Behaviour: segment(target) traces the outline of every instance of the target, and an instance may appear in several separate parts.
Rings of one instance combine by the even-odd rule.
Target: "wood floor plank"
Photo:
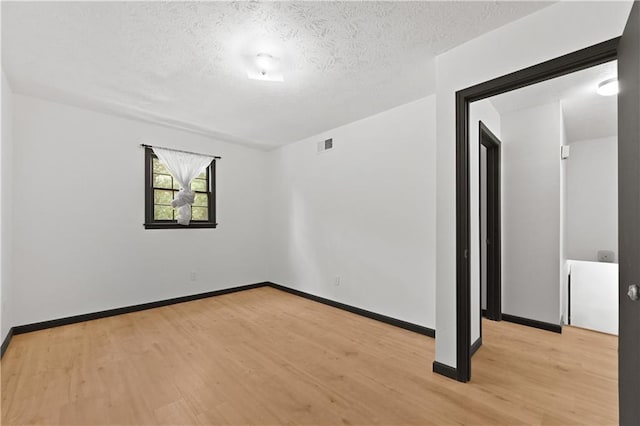
[[[1,364],[1,419],[3,425],[34,424],[89,425],[161,424],[190,425],[212,424],[419,425],[452,424],[542,424],[617,424],[617,337],[566,326],[562,335],[504,322],[483,321],[483,345],[473,357],[472,381],[464,385],[430,372],[436,343],[433,339],[267,287],[14,336]]]

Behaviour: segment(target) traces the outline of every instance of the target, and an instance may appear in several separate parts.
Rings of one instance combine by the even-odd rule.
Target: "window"
[[[145,148],[145,229],[197,228],[215,228],[217,224],[215,220],[215,160],[210,164],[205,171],[192,181],[191,189],[195,194],[195,200],[192,206],[192,217],[189,226],[179,225],[176,220],[178,210],[170,205],[179,190],[179,185],[165,167],[158,159],[151,148]]]

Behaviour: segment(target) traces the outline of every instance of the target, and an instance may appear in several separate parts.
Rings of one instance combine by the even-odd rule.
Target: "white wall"
[[[605,138],[586,140],[572,143],[570,159],[566,160],[567,226],[567,254],[569,259],[589,261],[597,261],[597,250],[614,250],[617,260],[618,232],[618,203],[617,190],[618,186],[617,171],[617,136]]]
[[[313,294],[431,328],[435,326],[435,98],[431,96],[272,151],[271,252],[273,256],[270,280]],[[333,137],[334,149],[317,154],[316,142]],[[340,286],[335,285],[335,277],[340,277]]]
[[[482,121],[499,139],[501,134],[501,120],[500,115],[489,99],[471,103],[469,115],[469,139],[470,143],[469,152],[470,214],[471,219],[470,230],[470,255],[471,321],[471,345],[481,336],[480,311],[481,307],[480,288],[481,281],[480,276],[481,271],[480,262],[481,258],[480,253],[480,145],[479,132],[479,121]]]
[[[560,148],[562,141],[561,107],[559,101],[535,107],[503,114],[501,118],[503,150],[503,235],[502,268],[503,290],[502,309],[503,313],[556,324],[560,324],[560,299],[561,191],[561,169]]]
[[[13,94],[3,71],[1,75],[2,80],[1,129],[0,164],[0,281],[0,343],[4,340],[12,324],[12,306],[10,302],[12,293],[12,236],[13,232],[12,219],[12,162],[13,140],[12,124],[13,118]]]
[[[465,88],[589,46],[620,35],[630,11],[631,2],[559,2],[470,41],[441,55],[437,59],[437,263],[437,314],[436,361],[456,368],[456,275],[455,168],[456,163],[455,142],[455,92]]]
[[[209,139],[203,136],[90,111],[16,94],[14,98],[14,129],[13,178],[16,185],[13,197],[14,265],[13,326],[264,281],[268,272],[267,245],[267,183],[267,153]],[[144,150],[138,146],[142,142],[221,155],[217,168],[218,229],[144,230]],[[191,270],[197,271],[198,281],[189,282]]]

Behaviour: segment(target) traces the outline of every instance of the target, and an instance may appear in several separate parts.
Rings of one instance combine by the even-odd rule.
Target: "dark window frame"
[[[159,220],[154,218],[154,196],[153,175],[153,159],[157,157],[149,147],[145,147],[145,220],[144,225],[145,229],[192,229],[213,228],[217,228],[216,217],[216,175],[215,171],[216,161],[212,161],[206,170],[208,192],[208,221],[191,220],[189,225],[180,225],[174,220]],[[202,191],[195,191],[203,193]]]

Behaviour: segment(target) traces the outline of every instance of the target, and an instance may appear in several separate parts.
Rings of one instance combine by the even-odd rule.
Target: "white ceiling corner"
[[[435,87],[434,56],[453,47],[550,4],[544,2],[291,2],[2,2],[2,65],[16,91],[175,127],[229,141],[267,149],[286,144],[431,94]],[[285,80],[281,83],[248,80],[245,59],[264,51],[280,59]]]

